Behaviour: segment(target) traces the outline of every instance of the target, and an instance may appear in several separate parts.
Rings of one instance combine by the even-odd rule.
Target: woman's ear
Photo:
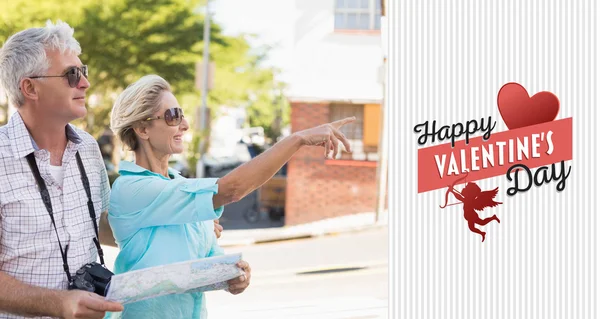
[[[21,92],[25,98],[25,99],[34,100],[38,100],[38,93],[35,86],[34,82],[30,79],[26,78],[21,80],[19,87]]]
[[[148,126],[143,123],[139,123],[139,124],[134,125],[133,129],[138,138],[142,140],[148,140],[149,138],[148,130]]]

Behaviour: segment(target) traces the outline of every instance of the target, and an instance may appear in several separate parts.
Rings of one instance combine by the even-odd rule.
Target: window
[[[336,0],[335,5],[335,21],[334,26],[335,30],[380,30],[381,8],[381,0]]]
[[[374,108],[371,106],[377,106],[379,105],[337,104],[330,104],[330,121],[334,121],[349,117],[356,116],[356,121],[341,128],[341,131],[346,137],[349,140],[352,152],[350,153],[344,151],[344,147],[340,144],[337,159],[348,160],[377,161],[378,149],[377,145],[371,142],[373,139],[373,132],[378,132],[379,128],[379,121],[374,121],[370,118]]]

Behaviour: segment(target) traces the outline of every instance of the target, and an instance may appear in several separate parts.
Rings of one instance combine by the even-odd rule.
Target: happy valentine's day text
[[[559,192],[564,190],[566,181],[570,174],[571,166],[566,172],[565,161],[537,168],[533,174],[526,164],[517,162],[532,158],[540,158],[543,154],[550,155],[554,152],[554,144],[552,140],[553,131],[533,133],[529,136],[524,136],[468,148],[470,138],[478,132],[482,132],[484,141],[488,141],[497,123],[490,118],[479,120],[470,120],[465,123],[457,123],[450,125],[444,125],[438,128],[435,119],[430,126],[429,120],[414,127],[414,132],[420,134],[417,141],[419,145],[425,145],[430,138],[432,142],[450,140],[452,151],[448,154],[434,154],[436,164],[440,178],[446,176],[459,175],[468,171],[472,172],[497,166],[503,166],[507,163],[517,163],[508,168],[506,175],[509,182],[514,181],[514,186],[507,189],[507,195],[513,196],[520,192],[525,192],[531,189],[532,185],[540,186],[553,181],[558,181],[556,188]],[[464,147],[454,150],[455,142],[465,134]],[[545,141],[547,147],[545,152],[539,152]],[[525,172],[524,178],[519,176],[520,170]],[[458,156],[460,163],[460,170],[457,161]]]

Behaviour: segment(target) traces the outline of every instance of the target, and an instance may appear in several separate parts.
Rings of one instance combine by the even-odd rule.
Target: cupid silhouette
[[[460,192],[453,188],[455,185],[462,180],[466,180],[468,174],[468,170],[465,176],[458,179],[451,185],[448,186],[445,198],[445,204],[439,207],[443,209],[446,207],[459,204],[463,204],[464,217],[468,224],[470,231],[482,235],[482,243],[485,239],[486,233],[475,227],[475,225],[485,225],[494,220],[500,223],[500,221],[496,215],[483,219],[481,219],[476,211],[482,211],[487,207],[494,207],[503,203],[494,201],[494,199],[498,193],[498,187],[489,191],[482,191],[480,187],[474,182],[468,182],[464,188]],[[448,205],[448,197],[451,192],[460,202]]]

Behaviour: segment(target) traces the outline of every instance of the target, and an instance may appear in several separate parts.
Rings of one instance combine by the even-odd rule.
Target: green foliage
[[[95,102],[89,107],[88,118],[75,122],[97,138],[110,123],[110,111],[115,98],[124,88],[144,75],[157,74],[169,81],[193,129],[201,97],[195,86],[196,63],[202,60],[204,19],[202,6],[205,1],[195,0],[81,0],[76,2],[52,0],[12,0],[0,2],[0,43],[19,30],[35,26],[43,26],[47,20],[68,22],[75,30],[75,35],[82,47],[81,60],[89,66],[89,79],[92,85],[88,91],[88,96],[96,96]],[[274,69],[262,68],[261,64],[269,50],[261,47],[256,52],[249,45],[245,36],[232,37],[223,35],[219,26],[211,22],[211,41],[210,56],[216,67],[213,89],[209,92],[208,103],[213,112],[220,106],[247,107],[250,115],[249,124],[253,126],[263,126],[268,134],[276,134],[272,127],[281,109],[285,113],[281,116],[284,126],[289,120],[287,101],[278,95],[281,85],[274,80]],[[191,157],[197,158],[197,145],[190,145]],[[207,137],[195,133],[194,142]]]
[[[149,74],[158,74],[170,83],[175,94],[180,98],[184,95],[194,93],[195,64],[202,55],[203,23],[202,16],[197,15],[188,1],[163,1],[113,0],[111,1],[95,2],[84,9],[82,22],[76,30],[76,36],[79,40],[83,49],[81,59],[89,64],[93,92],[103,98],[92,111],[96,117],[93,127],[87,127],[88,131],[94,131],[96,127],[108,126],[109,117],[104,115],[109,113],[116,93],[143,76]],[[214,24],[211,28],[211,41],[214,45],[227,46],[225,39],[220,36],[220,28]]]
[[[202,41],[203,31],[202,17],[194,14],[187,1],[165,1],[113,0],[107,1],[95,2],[84,9],[82,24],[77,27],[76,37],[80,41],[83,51],[81,58],[89,63],[95,90],[102,92],[113,92],[127,86],[145,74],[159,74],[171,83],[176,94],[180,92],[193,92],[195,63],[201,55],[200,46],[196,45]],[[212,26],[211,31],[211,41],[221,45],[226,45],[217,26]]]

